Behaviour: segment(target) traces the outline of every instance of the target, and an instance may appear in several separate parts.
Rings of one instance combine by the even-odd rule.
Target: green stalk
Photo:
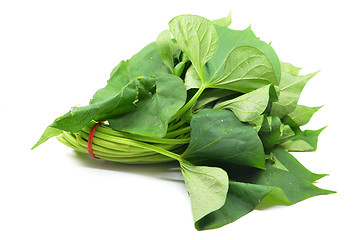
[[[60,135],[56,137],[58,141],[59,141],[65,145],[71,148],[75,149],[77,147],[75,146],[65,139],[63,135]]]
[[[190,142],[190,138],[169,139],[165,138],[155,138],[144,136],[127,133],[114,130],[106,126],[100,125],[97,129],[96,133],[97,132],[101,132],[108,135],[124,138],[126,138],[138,141],[148,142],[152,143],[169,144],[187,144]],[[90,129],[91,131],[91,126],[86,126],[83,130],[87,131],[89,133]]]
[[[141,148],[123,144],[116,143],[106,140],[108,139],[104,139],[97,137],[93,137],[93,144],[109,149],[112,149],[122,153],[128,153],[130,152],[134,154],[141,154],[149,152],[150,151]],[[178,147],[180,147],[176,144],[173,145],[169,144],[156,144],[158,145],[153,145],[162,148],[166,150],[172,150]],[[87,140],[89,137],[89,133],[83,131],[78,134],[84,139]]]
[[[170,132],[165,135],[166,138],[170,138],[178,136],[183,134],[191,132],[190,131],[190,126],[182,128],[181,128],[174,131]]]
[[[195,94],[180,110],[171,118],[169,122],[170,122],[181,116],[181,115],[185,113],[191,108],[195,105],[198,99],[202,93],[206,88],[206,86],[207,85],[203,84],[201,86]]]
[[[126,158],[133,157],[138,157],[151,155],[158,154],[155,152],[147,152],[141,153],[125,152],[119,151],[94,144],[94,141],[92,147],[92,148],[94,151],[98,151],[102,153],[111,154],[115,155],[113,156],[126,157]],[[88,142],[86,141],[82,138],[81,134],[77,135],[76,134],[76,139],[80,145],[86,148],[88,147]]]
[[[153,145],[137,141],[138,140],[134,140],[123,138],[118,137],[107,135],[109,136],[105,136],[105,134],[101,132],[97,131],[96,131],[94,135],[94,136],[103,138],[105,137],[110,141],[114,142],[128,145],[142,148],[159,153],[163,155],[167,156],[176,160],[181,161],[181,156],[177,154],[164,149]]]
[[[109,160],[129,163],[133,163],[133,158],[137,163],[140,162],[149,163],[176,160],[181,161],[181,156],[173,151],[178,149],[189,142],[191,138],[181,137],[190,132],[190,127],[178,128],[185,124],[183,120],[174,123],[174,130],[167,133],[166,137],[161,139],[127,133],[115,130],[110,128],[106,125],[100,125],[95,132],[93,140],[93,153],[98,157]],[[93,122],[91,122],[79,132],[75,134],[66,132],[63,132],[62,136],[57,137],[59,141],[79,152],[87,154],[88,152],[88,141],[89,133],[93,125]],[[173,137],[181,136],[179,138],[173,139]],[[141,161],[142,156],[144,159]]]
[[[182,126],[182,125],[186,123],[184,120],[181,120],[175,124],[171,125],[171,124],[169,125],[167,131],[170,132],[175,130]]]
[[[157,163],[174,161],[174,158],[170,158],[170,157],[159,154],[137,157],[122,157],[110,154],[103,153],[96,150],[92,151],[96,156],[106,160],[124,163],[133,164],[144,164]],[[87,147],[83,147],[77,142],[76,137],[72,134],[67,132],[63,132],[63,134],[57,137],[58,140],[64,144],[72,148],[77,152],[85,154],[88,154],[88,150]]]
[[[128,145],[145,149],[156,152],[169,157],[175,159],[179,161],[181,160],[181,156],[177,154],[164,149],[150,144],[145,143],[130,139],[119,137],[117,136],[107,135],[99,131],[96,131],[94,135],[96,137],[97,137],[111,141],[117,143]],[[66,133],[64,134],[68,134],[70,133]]]

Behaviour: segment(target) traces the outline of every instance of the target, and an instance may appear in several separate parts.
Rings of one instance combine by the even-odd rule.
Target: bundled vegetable
[[[281,62],[271,46],[257,38],[250,28],[243,30],[233,30],[228,27],[231,22],[231,17],[210,21],[202,17],[193,15],[180,15],[168,22],[170,29],[162,32],[157,38],[129,60],[123,61],[113,69],[106,86],[95,93],[88,106],[73,107],[69,112],[56,119],[45,131],[33,148],[55,136],[61,142],[79,152],[112,161],[131,164],[146,164],[178,161],[190,196],[196,229],[200,230],[217,228],[234,221],[256,208],[260,203],[271,201],[275,204],[293,204],[313,196],[333,193],[333,191],[318,188],[312,183],[326,175],[311,173],[288,152],[316,151],[318,136],[324,128],[317,130],[301,130],[301,126],[305,125],[320,107],[309,107],[297,104],[302,90],[306,84],[316,73],[299,75],[300,68]]]

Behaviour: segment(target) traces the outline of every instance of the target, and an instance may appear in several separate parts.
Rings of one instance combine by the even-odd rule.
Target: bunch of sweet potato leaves
[[[316,150],[318,137],[322,130],[300,130],[301,126],[305,125],[320,107],[309,107],[296,104],[306,83],[317,73],[299,76],[299,68],[287,63],[280,62],[272,47],[255,36],[251,29],[239,30],[230,30],[231,17],[210,21],[202,17],[193,15],[180,15],[169,21],[169,30],[163,31],[157,38],[129,60],[123,61],[113,69],[106,86],[95,93],[88,106],[73,107],[69,112],[56,119],[45,131],[35,147],[56,135],[61,142],[79,152],[88,153],[87,147],[90,130],[96,121],[105,121],[103,125],[99,126],[93,138],[93,152],[98,158],[125,163],[142,164],[178,161],[190,196],[196,230],[217,228],[234,221],[256,208],[263,200],[279,204],[293,204],[313,196],[333,193],[333,191],[318,188],[312,183],[326,175],[311,173],[288,152]]]

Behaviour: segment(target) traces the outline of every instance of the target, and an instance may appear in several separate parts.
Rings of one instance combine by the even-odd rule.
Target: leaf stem
[[[130,164],[149,164],[167,162],[174,161],[174,159],[157,153],[153,155],[143,156],[138,156],[127,157],[116,155],[105,154],[96,150],[93,150],[94,154],[99,157],[106,160]],[[83,147],[77,143],[74,142],[76,137],[68,133],[66,134],[63,133],[62,135],[58,136],[57,137],[58,140],[67,146],[73,148],[75,152],[76,152],[84,154],[88,154],[88,151],[86,147]]]
[[[101,132],[108,135],[135,140],[140,141],[153,143],[168,144],[187,144],[190,142],[190,138],[169,139],[165,138],[155,138],[144,136],[127,133],[114,130],[106,126],[102,125],[101,125],[97,128],[97,132]],[[82,130],[87,130],[85,131],[89,132],[91,128],[91,126],[87,126]]]
[[[126,156],[121,152],[119,154],[114,151],[110,149],[104,148],[100,148],[95,145],[93,151],[95,155],[103,159],[120,162],[127,163],[143,163],[141,164],[154,163],[165,162],[175,160],[181,161],[181,156],[175,153],[166,150],[159,147],[144,143],[128,139],[124,139],[113,137],[113,142],[130,146],[142,148],[150,151],[150,155],[141,155],[137,154],[133,156]],[[58,140],[69,147],[73,148],[75,151],[87,154],[88,151],[85,140],[82,140],[80,135],[66,132],[63,132],[63,134],[57,137]],[[99,137],[99,132],[96,132],[95,137]]]
[[[206,88],[206,86],[207,85],[203,84],[201,86],[195,94],[180,110],[171,118],[169,122],[173,121],[174,120],[180,116],[185,113],[191,108],[195,105],[198,99],[202,93]]]
[[[156,152],[168,157],[172,158],[176,160],[181,161],[181,156],[178,154],[171,152],[160,147],[155,146],[147,143],[145,143],[135,140],[108,135],[104,136],[106,135],[98,130],[94,135],[95,137],[99,137],[105,139],[105,138],[110,141],[117,143],[124,144],[128,145],[145,149]]]
[[[169,125],[168,130],[167,128],[168,132],[169,132],[173,131],[177,129],[182,126],[182,125],[186,123],[184,120],[181,120],[176,123],[172,125]]]
[[[181,128],[174,131],[168,132],[165,136],[166,138],[170,138],[178,136],[183,134],[191,132],[190,131],[190,126],[182,128]]]

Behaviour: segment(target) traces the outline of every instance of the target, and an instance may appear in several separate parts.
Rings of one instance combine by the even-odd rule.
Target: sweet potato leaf
[[[179,61],[176,66],[175,66],[173,71],[176,76],[184,78],[185,73],[186,75],[185,69],[187,69],[190,61],[187,55],[182,53],[181,57]]]
[[[289,169],[283,170],[276,168],[268,163],[265,170],[247,168],[233,165],[224,167],[230,177],[227,197],[225,203],[221,208],[205,216],[195,223],[196,229],[201,230],[217,228],[232,222],[245,215],[254,209],[260,207],[279,205],[287,205],[294,204],[312,196],[322,195],[334,193],[333,191],[322,189],[314,186],[311,182],[324,176],[311,173],[302,166],[301,167],[296,159],[290,159],[290,155],[284,156],[281,148],[280,152],[276,151],[278,158],[287,163]]]
[[[218,19],[212,21],[213,24],[221,26],[227,27],[231,24],[232,20],[231,15],[231,11],[226,17]]]
[[[281,126],[281,135],[279,139],[278,138],[278,143],[283,141],[288,138],[295,135],[295,133],[290,126],[282,123]]]
[[[190,66],[187,70],[186,72],[185,79],[185,85],[187,89],[200,88],[202,84],[201,80],[194,66]]]
[[[276,160],[280,162],[289,172],[296,176],[311,182],[313,182],[327,175],[325,174],[317,174],[313,173],[304,167],[294,156],[289,153],[284,149],[280,147],[277,147],[272,150],[272,153]]]
[[[262,185],[253,184],[231,181],[229,181],[229,186],[226,201],[224,205],[219,209],[207,215],[199,220],[195,224],[196,229],[201,230],[218,228],[234,221],[245,215],[254,209],[262,200],[266,196],[274,189],[274,187]]]
[[[112,97],[96,103],[85,106],[78,107],[74,107],[68,112],[55,120],[45,131],[38,142],[34,145],[33,149],[50,138],[55,136],[59,134],[61,130],[71,132],[78,132],[88,123],[93,119],[100,118],[108,113],[113,112],[117,110],[118,113],[122,113],[131,111],[136,107],[133,103],[137,97],[137,93],[135,79],[122,87],[119,93]]]
[[[232,171],[228,171],[229,179],[233,181],[243,182],[255,184],[280,188],[287,198],[289,203],[290,204],[294,204],[310,197],[334,193],[334,191],[327,190],[319,188],[307,180],[299,177],[293,174],[289,171],[284,170],[274,167],[271,163],[267,162],[265,170],[255,169],[239,169],[234,165]],[[281,201],[284,197],[280,197]],[[245,173],[241,174],[243,170]]]
[[[271,63],[272,68],[273,76],[270,76],[269,83],[274,83],[272,84],[278,85],[280,78],[280,65],[278,57],[272,47],[264,42],[258,39],[252,31],[250,27],[242,31],[238,30],[234,30],[221,26],[216,25],[215,28],[219,37],[219,47],[215,55],[207,64],[207,68],[208,82],[212,82],[217,79],[219,79],[222,75],[225,76],[229,74],[229,72],[233,70],[233,68],[228,69],[228,71],[224,70],[226,67],[225,63],[229,60],[229,66],[233,66],[232,59],[248,59],[245,55],[245,53],[243,57],[243,51],[249,51],[253,53],[257,53],[259,58],[263,55],[269,60],[268,67]],[[241,47],[241,48],[229,56],[235,49]],[[251,64],[256,64],[252,58],[250,58]],[[240,62],[235,62],[236,65],[240,64]],[[226,60],[230,57],[231,59]]]
[[[260,129],[264,120],[265,115],[261,115],[259,116],[255,119],[251,121],[248,122],[254,129],[256,132],[259,132]]]
[[[138,77],[149,77],[159,73],[170,73],[170,71],[165,65],[162,61],[158,52],[157,49],[156,43],[152,42],[154,43],[149,44],[136,54],[128,61],[123,61],[114,68],[111,74],[110,78],[107,82],[107,84],[104,88],[100,89],[94,94],[92,100],[91,98],[90,104],[94,104],[105,100],[111,98],[119,93],[124,86],[131,81]]]
[[[105,120],[122,114],[134,110],[137,105],[134,104],[138,97],[137,83],[136,78],[142,76],[150,76],[159,73],[168,73],[169,71],[165,65],[163,64],[157,51],[155,43],[151,43],[144,48],[138,53],[133,56],[129,61],[122,61],[112,70],[110,78],[107,82],[106,86],[95,93],[87,106],[74,107],[67,113],[56,119],[43,134],[38,142],[34,146],[34,148],[44,142],[51,137],[56,136],[53,134],[48,134],[51,133],[60,132],[52,129],[54,128],[70,132],[78,132],[88,123],[93,119],[96,120]]]
[[[190,124],[191,128],[191,139],[188,147],[183,154],[182,157],[188,161],[196,165],[223,166],[224,163],[233,163],[239,165],[261,168],[264,168],[265,162],[264,152],[262,144],[256,132],[250,125],[240,122],[231,111],[220,109],[204,109],[193,116]]]
[[[223,108],[226,109],[230,109],[236,116],[240,121],[247,122],[252,121],[259,117],[266,109],[268,105],[269,101],[269,93],[273,87],[271,84],[266,86],[262,87],[233,99],[225,101],[220,102],[214,106],[215,109],[219,109]]]
[[[182,80],[177,76],[169,74],[159,74],[154,77],[142,79],[143,85],[152,86],[156,87],[155,93],[146,96],[137,103],[137,109],[131,112],[122,115],[116,118],[109,119],[110,126],[115,129],[135,134],[160,138],[166,135],[169,120],[184,104],[186,100],[186,90]]]
[[[295,109],[285,117],[284,122],[285,122],[292,127],[299,127],[305,125],[309,122],[313,115],[315,113],[323,106],[315,107],[309,107],[301,105],[297,105]]]
[[[279,86],[280,92],[278,101],[273,103],[271,110],[271,115],[280,117],[281,118],[292,112],[296,107],[301,93],[304,87],[309,80],[319,72],[317,72],[307,75],[300,76],[296,76],[283,72],[282,73],[281,80]]]
[[[214,25],[219,38],[219,46],[215,54],[205,65],[206,83],[207,87],[227,89],[240,92],[248,92],[271,83],[277,85],[279,84],[280,76],[280,64],[277,56],[271,46],[262,41],[257,38],[250,28],[248,28],[242,31],[238,30],[232,30],[222,26]],[[194,73],[197,70],[189,68],[185,79],[186,85],[190,88],[199,88],[202,84],[200,77]]]
[[[204,81],[204,66],[214,55],[217,49],[218,45],[218,36],[216,32],[215,28],[211,21],[199,16],[191,15],[181,15],[176,17],[169,22],[170,30],[176,40],[178,45],[183,52],[188,56],[192,63],[201,80]]]
[[[60,135],[62,132],[62,130],[48,126],[43,133],[41,137],[38,141],[31,149],[33,149],[45,142],[49,139],[56,136]]]
[[[298,76],[299,74],[299,70],[300,72],[301,68],[296,67],[293,65],[292,64],[280,61],[281,67],[281,71],[289,74],[294,76]]]
[[[282,142],[280,144],[283,148],[289,151],[294,152],[314,151],[318,148],[317,147],[318,138],[320,134],[325,128],[324,126],[323,128],[322,128],[318,130],[312,130],[298,131],[292,136],[286,139]]]
[[[270,154],[270,153],[274,147],[281,135],[281,122],[279,118],[274,116],[264,116],[264,119],[260,129],[258,132],[258,134],[263,144],[265,154]]]
[[[191,203],[194,220],[196,222],[208,214],[222,207],[225,203],[226,197],[228,190],[228,176],[226,172],[220,168],[215,167],[199,166],[195,166],[184,161],[180,162],[181,169],[184,179],[191,201]]]
[[[273,65],[268,57],[260,48],[263,46],[271,47],[265,43],[258,40],[244,43],[244,46],[240,46],[232,50],[226,59],[223,74],[218,78],[210,82],[210,87],[227,89],[245,93],[259,88],[272,83],[278,86],[278,80]]]
[[[174,70],[174,59],[176,55],[178,49],[175,43],[172,41],[171,37],[171,33],[167,30],[161,32],[157,38],[156,43],[158,53],[162,61],[170,70],[172,73]]]
[[[102,101],[90,104],[91,105],[77,107],[73,107],[70,111],[54,121],[50,126],[66,131],[73,132],[77,132],[81,130],[85,125],[93,119],[104,119],[106,115],[111,116],[117,113],[118,114],[129,112],[135,109],[135,102],[137,98],[136,80],[132,80],[122,87],[118,94]]]

